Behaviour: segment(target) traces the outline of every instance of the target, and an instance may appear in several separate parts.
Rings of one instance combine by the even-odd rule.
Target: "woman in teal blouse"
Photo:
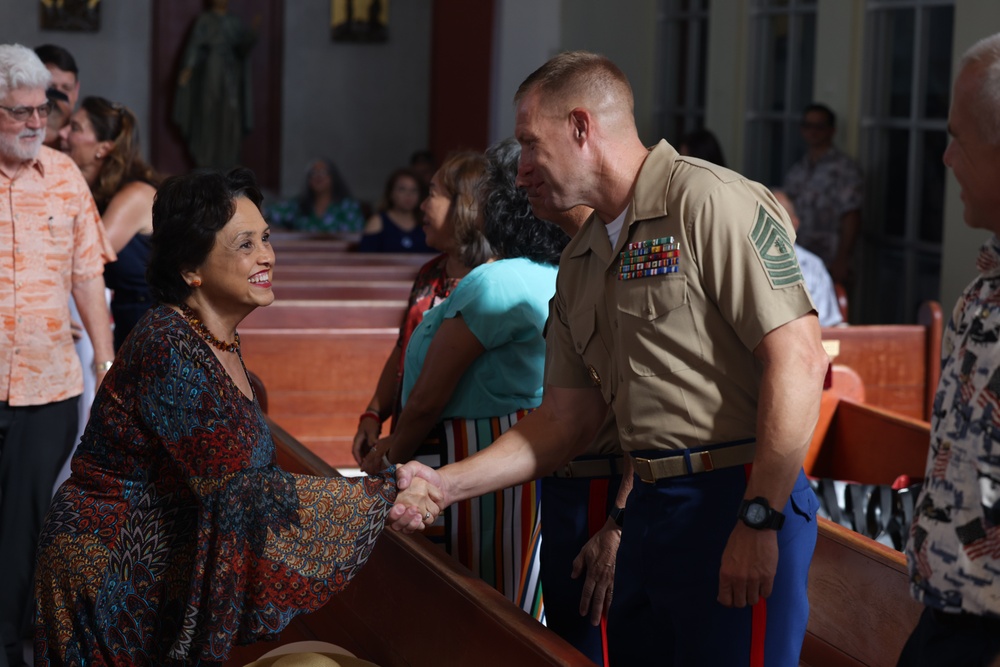
[[[485,234],[497,258],[472,270],[445,301],[427,313],[411,337],[406,353],[403,380],[403,409],[395,432],[378,442],[363,464],[366,471],[376,472],[383,467],[383,457],[393,463],[409,461],[430,434],[440,440],[442,464],[459,461],[484,448],[541,402],[545,351],[543,331],[555,285],[558,257],[569,238],[556,226],[534,218],[525,194],[514,186],[519,150],[514,140],[505,140],[487,151],[488,170],[480,199]],[[537,565],[538,494],[535,483],[514,487],[452,506],[445,514],[445,545],[461,562],[536,617],[541,615]]]

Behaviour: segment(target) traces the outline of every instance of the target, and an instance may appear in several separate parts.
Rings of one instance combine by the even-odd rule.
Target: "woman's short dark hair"
[[[232,218],[236,210],[236,199],[247,198],[260,210],[262,195],[251,170],[238,167],[225,174],[216,171],[200,170],[166,179],[159,187],[153,203],[153,232],[150,239],[151,251],[147,272],[147,281],[155,297],[163,303],[180,304],[190,295],[192,289],[183,279],[181,273],[201,266],[214,246],[217,234]]]
[[[484,232],[499,259],[523,257],[536,262],[558,265],[560,255],[570,238],[555,224],[540,220],[534,215],[525,191],[515,186],[520,150],[518,143],[511,137],[493,145],[486,151],[487,165],[486,177],[483,184],[483,202]]]

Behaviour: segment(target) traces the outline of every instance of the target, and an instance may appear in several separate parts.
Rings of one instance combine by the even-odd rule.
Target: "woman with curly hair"
[[[138,126],[135,116],[128,108],[101,97],[91,96],[83,99],[80,107],[60,133],[61,147],[77,164],[89,185],[106,228],[107,236],[117,256],[117,261],[107,264],[104,275],[106,286],[113,291],[111,309],[114,322],[114,345],[116,352],[141,316],[154,304],[145,276],[150,251],[149,238],[152,231],[152,205],[159,177],[140,155]]]
[[[514,186],[519,150],[514,140],[504,140],[487,151],[487,173],[480,195],[482,229],[497,258],[472,270],[444,302],[426,314],[412,336],[406,352],[403,377],[403,408],[395,432],[378,442],[365,459],[363,469],[374,474],[388,463],[409,461],[429,436],[440,444],[442,464],[459,461],[484,448],[519,419],[539,405],[542,395],[545,348],[543,330],[554,289],[559,255],[569,239],[560,228],[535,218],[524,192]],[[539,617],[541,598],[538,582],[538,542],[532,539],[538,522],[539,496],[534,482],[454,505],[444,514],[445,543],[452,555],[528,612]]]

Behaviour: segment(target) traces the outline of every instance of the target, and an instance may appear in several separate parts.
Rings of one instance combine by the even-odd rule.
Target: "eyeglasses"
[[[52,102],[46,102],[45,104],[34,107],[30,106],[25,106],[11,107],[0,105],[0,109],[7,111],[11,118],[18,122],[22,122],[27,121],[36,111],[40,119],[46,119],[52,110]]]

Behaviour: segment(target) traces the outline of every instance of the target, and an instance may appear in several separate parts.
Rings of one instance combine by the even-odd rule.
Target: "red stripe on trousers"
[[[766,599],[761,597],[757,603],[752,606],[750,659],[749,667],[765,667],[765,647],[767,612]],[[748,481],[752,470],[752,464],[745,464],[744,469],[746,478]]]
[[[595,479],[590,482],[589,488],[588,511],[588,533],[592,536],[598,532],[607,521],[607,499],[609,483],[609,479]],[[602,613],[601,620],[601,637],[604,665],[609,665],[607,629],[607,615]]]

